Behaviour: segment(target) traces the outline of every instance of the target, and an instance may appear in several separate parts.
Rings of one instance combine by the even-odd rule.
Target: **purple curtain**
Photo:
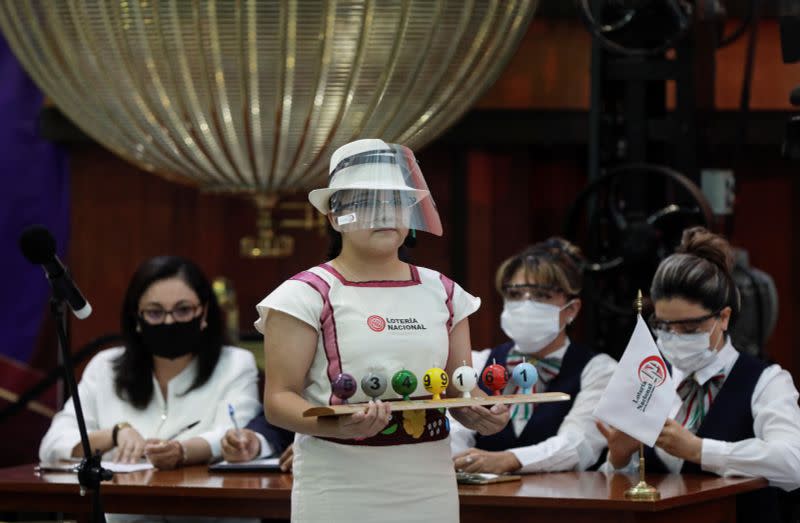
[[[31,265],[22,255],[18,246],[19,235],[26,226],[40,223],[50,229],[57,241],[59,256],[63,257],[69,233],[69,181],[67,156],[63,149],[41,138],[38,131],[38,115],[42,107],[43,95],[21,66],[5,40],[0,33],[0,141],[0,249],[0,353],[23,362],[30,361],[41,325],[47,310],[49,287],[40,267]]]

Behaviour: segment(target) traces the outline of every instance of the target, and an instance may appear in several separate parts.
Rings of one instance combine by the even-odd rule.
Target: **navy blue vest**
[[[476,435],[476,447],[488,451],[500,451],[537,444],[557,434],[560,425],[572,407],[574,401],[581,388],[581,374],[585,366],[596,354],[584,347],[573,343],[567,349],[558,375],[547,386],[547,390],[567,393],[571,397],[570,401],[537,404],[529,421],[518,438],[510,421],[502,431],[489,436]],[[510,341],[492,349],[487,362],[487,366],[494,362],[505,366],[508,354],[515,344]],[[480,386],[488,394],[493,394],[481,381]]]
[[[697,433],[699,437],[731,442],[739,441],[755,437],[753,427],[754,422],[751,407],[751,400],[756,384],[767,364],[748,354],[740,353],[738,358],[725,382],[715,398]],[[781,491],[776,488],[767,488],[755,492],[737,496],[737,521],[758,521],[762,522],[781,521],[779,498]],[[645,447],[646,471],[668,473],[667,468],[651,447]],[[696,474],[704,473],[699,464],[685,461],[680,472]]]

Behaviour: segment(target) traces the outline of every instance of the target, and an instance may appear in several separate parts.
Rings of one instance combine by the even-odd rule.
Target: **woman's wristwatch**
[[[119,431],[125,428],[133,427],[130,423],[126,422],[120,422],[115,424],[112,430],[112,441],[113,447],[116,447],[118,444],[117,440]]]

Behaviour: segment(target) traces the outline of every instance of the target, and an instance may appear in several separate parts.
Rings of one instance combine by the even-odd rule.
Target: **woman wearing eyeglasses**
[[[163,469],[208,462],[221,456],[220,440],[231,425],[228,403],[234,406],[238,423],[243,426],[259,412],[256,365],[252,354],[246,350],[223,345],[223,330],[219,307],[207,278],[195,264],[185,258],[163,255],[145,261],[132,277],[125,295],[121,316],[121,327],[126,346],[101,351],[91,360],[84,371],[78,387],[92,450],[101,452],[117,462],[134,463],[145,458],[158,468]],[[40,446],[40,459],[47,463],[83,455],[73,403],[71,399],[55,417]]]
[[[672,379],[677,386],[673,409],[653,449],[646,449],[647,471],[700,473],[707,472],[725,476],[760,476],[768,479],[771,485],[787,491],[800,487],[800,413],[797,390],[789,373],[776,364],[769,364],[733,348],[728,331],[739,314],[740,298],[731,273],[733,263],[731,249],[726,240],[700,227],[685,230],[678,251],[661,262],[651,283],[651,297],[656,312],[650,322],[660,350],[671,366]],[[780,521],[778,490],[773,488],[747,496],[737,502],[738,521]],[[608,464],[616,468],[637,467],[636,451],[640,443],[621,432],[597,422],[609,442]]]
[[[582,269],[583,259],[579,249],[562,238],[551,238],[527,248],[504,262],[496,273],[496,288],[505,301],[500,326],[510,340],[494,348],[473,353],[473,361],[477,370],[494,363],[506,366],[510,376],[518,363],[527,361],[537,367],[538,379],[533,392],[556,391],[570,393],[571,401],[563,402],[513,406],[511,420],[503,430],[493,435],[483,435],[454,423],[451,446],[455,468],[466,472],[523,473],[575,470],[586,470],[597,462],[605,446],[605,440],[596,428],[592,413],[614,370],[616,362],[607,355],[594,353],[587,347],[571,341],[565,328],[576,319],[581,307]],[[510,394],[522,392],[511,382],[503,393]]]
[[[450,374],[465,361],[470,362],[469,317],[481,302],[441,273],[404,262],[397,253],[412,230],[442,235],[438,213],[411,149],[372,138],[342,145],[331,157],[328,187],[310,192],[309,201],[326,216],[336,233],[330,261],[295,275],[272,292],[257,306],[260,317],[255,326],[265,335],[266,387],[264,401],[268,421],[295,432],[291,518],[293,522],[406,521],[454,522],[459,516],[457,489],[449,451],[449,426],[443,409],[391,412],[388,400],[401,399],[390,386],[374,402],[360,389],[347,402],[369,404],[362,412],[341,417],[303,418],[303,411],[315,405],[342,404],[344,374],[349,374],[358,384],[370,371],[390,380],[397,371],[410,370],[418,379],[416,386],[408,379],[411,397],[427,397],[421,379],[428,369],[439,366]],[[486,434],[500,429],[507,422],[508,408],[497,405],[490,410],[479,406],[454,414],[471,427],[481,424]],[[451,383],[448,394],[457,394]]]

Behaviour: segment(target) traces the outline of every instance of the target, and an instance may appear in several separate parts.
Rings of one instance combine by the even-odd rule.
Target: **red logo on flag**
[[[645,383],[649,383],[657,387],[664,383],[666,381],[667,373],[666,365],[661,357],[654,355],[646,358],[640,363],[638,370],[638,376],[641,382]]]
[[[370,329],[376,332],[380,332],[384,330],[386,323],[384,319],[380,316],[376,315],[373,315],[367,318],[367,323]]]

